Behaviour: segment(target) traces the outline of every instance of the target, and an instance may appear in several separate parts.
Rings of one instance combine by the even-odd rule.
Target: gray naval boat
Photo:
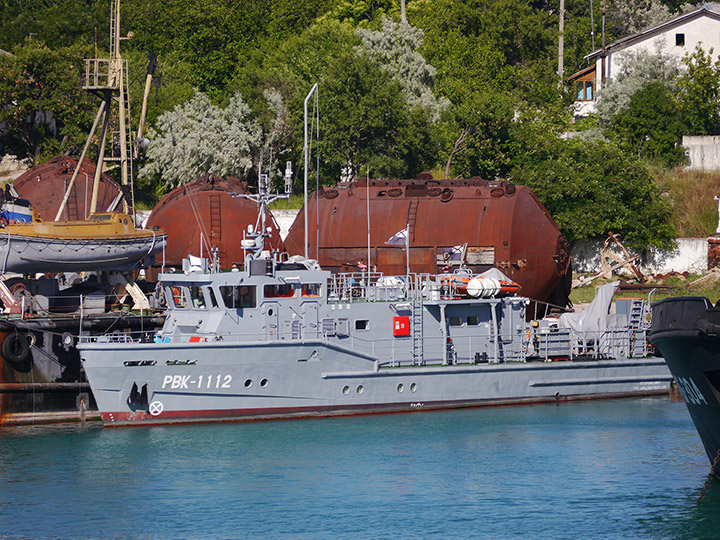
[[[617,302],[617,314],[608,315],[614,288],[605,286],[586,311],[561,315],[560,319],[527,321],[529,299],[511,295],[516,286],[496,275],[472,276],[465,273],[387,277],[367,271],[332,275],[306,259],[281,261],[263,251],[263,227],[242,242],[248,251],[243,271],[219,271],[203,259],[182,273],[160,275],[168,315],[160,332],[114,333],[80,339],[81,359],[105,425],[129,425],[341,415],[422,410],[517,403],[532,403],[667,393],[672,378],[663,360],[650,355],[645,337],[647,322],[635,310],[645,310],[645,300]]]

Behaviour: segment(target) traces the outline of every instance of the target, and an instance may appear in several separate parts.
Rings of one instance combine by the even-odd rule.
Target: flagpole
[[[367,223],[367,240],[368,244],[367,261],[368,272],[370,272],[371,266],[371,247],[370,224],[370,185],[369,166],[367,170],[366,185],[366,189]]]
[[[304,225],[305,229],[304,244],[304,253],[305,259],[309,259],[308,246],[308,213],[309,209],[308,202],[308,124],[307,120],[308,106],[308,102],[311,96],[318,88],[318,84],[315,83],[306,97],[304,103]]]
[[[410,272],[409,259],[409,242],[410,244],[409,238],[410,234],[409,221],[406,225],[406,280],[409,287],[409,276]]]

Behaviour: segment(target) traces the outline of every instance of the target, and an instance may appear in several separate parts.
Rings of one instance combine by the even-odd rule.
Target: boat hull
[[[61,272],[103,270],[127,270],[136,268],[141,260],[161,252],[166,243],[166,234],[154,233],[138,237],[118,238],[49,238],[7,233],[3,239],[0,235],[0,267],[3,272],[29,273],[42,272]]]
[[[168,344],[113,344],[91,343],[81,345],[81,357],[105,425],[152,424],[263,419],[419,411],[446,408],[563,401],[667,393],[671,378],[664,361],[653,358],[617,360],[444,365],[440,362],[411,367],[380,367],[374,357],[321,341],[320,342],[194,343],[192,348]]]
[[[653,320],[650,339],[663,355],[682,395],[709,459],[712,464],[720,452],[720,310],[715,308],[704,298],[691,297],[664,299],[653,305]]]

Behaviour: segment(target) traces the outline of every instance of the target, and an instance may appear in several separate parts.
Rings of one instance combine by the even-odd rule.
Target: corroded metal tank
[[[571,264],[568,245],[551,216],[529,188],[502,181],[489,181],[476,177],[468,180],[371,180],[368,187],[366,180],[320,189],[298,215],[285,241],[288,254],[304,254],[304,211],[308,212],[309,245],[308,257],[318,259],[323,268],[333,271],[358,271],[358,265],[368,264],[368,243],[370,247],[369,265],[387,274],[403,275],[406,271],[406,248],[402,239],[392,246],[387,243],[393,236],[409,227],[409,264],[411,273],[439,273],[460,264],[460,253],[464,252],[466,266],[478,273],[494,266],[522,286],[520,295],[565,306],[570,292]]]
[[[13,184],[20,197],[29,200],[33,206],[36,216],[46,221],[54,221],[59,208],[78,162],[76,158],[61,155],[53,158],[48,162],[34,166],[16,179]],[[60,220],[81,220],[87,218],[90,208],[95,170],[95,164],[86,159],[83,163],[72,189],[65,209]],[[120,195],[121,187],[109,177],[103,174],[100,181],[97,210],[101,212],[116,210],[122,210]]]
[[[196,181],[178,187],[163,197],[153,210],[145,228],[159,227],[168,233],[167,249],[164,256],[166,266],[181,268],[183,259],[190,255],[210,257],[210,249],[217,248],[221,268],[230,268],[233,264],[242,265],[244,261],[244,252],[241,246],[244,231],[251,225],[254,229],[258,221],[258,205],[252,201],[236,195],[248,193],[246,183],[232,177],[225,179],[216,176],[204,175]],[[268,249],[280,251],[284,249],[277,224],[268,211],[265,225],[271,229],[271,235],[266,244]],[[158,254],[155,267],[147,274],[150,279],[155,279],[163,257]]]

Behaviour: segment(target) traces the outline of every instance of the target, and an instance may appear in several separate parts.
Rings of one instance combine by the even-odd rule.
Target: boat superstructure
[[[390,276],[369,272],[331,274],[304,258],[282,260],[264,250],[263,237],[271,233],[262,225],[250,231],[242,246],[249,251],[242,271],[219,272],[206,260],[187,261],[184,273],[160,274],[167,311],[164,325],[159,332],[116,332],[82,339],[77,348],[104,422],[109,425],[231,420],[404,411],[510,403],[522,403],[667,393],[671,378],[663,360],[648,355],[643,317],[628,325],[629,314],[608,316],[608,304],[569,321],[527,321],[529,299],[509,295],[517,287],[497,272],[476,277],[461,270],[452,274]]]

